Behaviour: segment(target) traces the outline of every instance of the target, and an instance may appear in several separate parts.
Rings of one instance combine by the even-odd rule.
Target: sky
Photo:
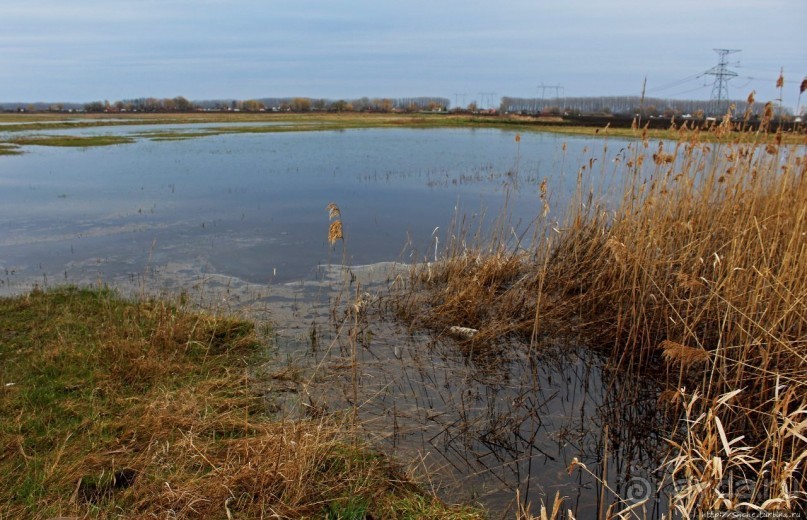
[[[795,110],[800,82],[807,76],[807,1],[799,0],[291,0],[0,0],[0,102],[28,101],[66,102],[183,96],[191,100],[304,96],[326,98],[441,96],[463,106],[474,100],[485,106],[502,97],[640,95],[645,76],[647,96],[709,100],[715,77],[702,74],[718,64],[717,48],[742,50],[729,56],[730,70],[738,74],[728,82],[730,98],[743,99],[754,89],[760,102],[780,97],[775,85],[780,69],[784,69],[783,103]]]

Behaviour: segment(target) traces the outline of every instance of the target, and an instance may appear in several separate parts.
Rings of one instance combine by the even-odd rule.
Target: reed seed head
[[[331,202],[326,207],[326,209],[329,213],[329,219],[332,220],[341,216],[341,212],[339,208],[335,203]]]
[[[773,105],[770,101],[765,104],[764,109],[764,113],[763,117],[767,120],[770,120],[773,116]]]
[[[663,350],[663,357],[667,362],[680,364],[684,368],[697,364],[705,362],[709,360],[709,354],[705,349],[691,347],[669,340],[664,340],[659,344],[659,348]]]
[[[336,220],[331,223],[329,227],[328,240],[331,245],[334,245],[337,240],[344,240],[343,235],[342,221]]]

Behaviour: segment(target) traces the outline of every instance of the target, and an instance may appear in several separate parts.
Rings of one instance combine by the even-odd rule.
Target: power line
[[[700,73],[693,75],[661,85],[647,90],[654,93],[678,87],[693,80],[703,77],[705,73]]]
[[[701,90],[710,86],[708,85],[700,85],[700,86],[690,89],[672,94],[668,96],[673,97],[693,92]]]
[[[770,78],[763,78],[748,76],[737,76],[743,79],[747,79],[753,81],[759,81],[772,83],[776,82]],[[799,84],[802,82],[800,81],[788,80],[784,80],[785,85],[786,84]]]

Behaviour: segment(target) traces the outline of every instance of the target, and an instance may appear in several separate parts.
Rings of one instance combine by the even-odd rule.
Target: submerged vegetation
[[[639,139],[617,156],[615,168],[593,159],[577,171],[577,194],[561,222],[551,221],[550,195],[542,183],[537,204],[539,211],[531,243],[504,222],[492,237],[473,237],[463,220],[454,225],[444,259],[412,268],[409,290],[399,298],[397,313],[414,325],[445,333],[463,327],[476,332],[461,343],[474,356],[496,351],[506,338],[515,338],[531,349],[541,348],[543,339],[562,335],[579,338],[609,355],[611,369],[651,376],[668,388],[658,397],[681,427],[670,432],[666,482],[674,487],[669,506],[687,518],[709,510],[745,509],[799,510],[807,500],[807,306],[807,161],[804,144],[786,146],[780,134],[736,133],[727,119],[706,141],[698,131],[681,133],[678,142],[653,142],[646,131],[636,130]],[[622,502],[616,510],[630,505],[641,512],[642,504]],[[613,194],[599,187],[610,185],[620,187]]]
[[[450,508],[424,492],[386,458],[357,442],[337,417],[290,420],[275,416],[274,380],[266,365],[267,354],[253,324],[235,319],[186,312],[156,301],[127,302],[106,291],[68,288],[0,300],[0,501],[0,518],[46,518],[74,516],[98,518],[253,518],[273,516],[287,518],[478,518],[480,513],[462,508]]]

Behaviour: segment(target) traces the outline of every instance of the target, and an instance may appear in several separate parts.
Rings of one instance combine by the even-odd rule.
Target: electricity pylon
[[[727,112],[729,99],[728,88],[728,80],[739,75],[737,73],[728,69],[729,64],[728,59],[728,55],[742,51],[735,49],[712,49],[719,54],[719,61],[718,65],[706,71],[704,74],[716,76],[714,82],[711,95],[711,99],[714,103],[714,114],[721,114]],[[726,107],[722,106],[725,101]]]

